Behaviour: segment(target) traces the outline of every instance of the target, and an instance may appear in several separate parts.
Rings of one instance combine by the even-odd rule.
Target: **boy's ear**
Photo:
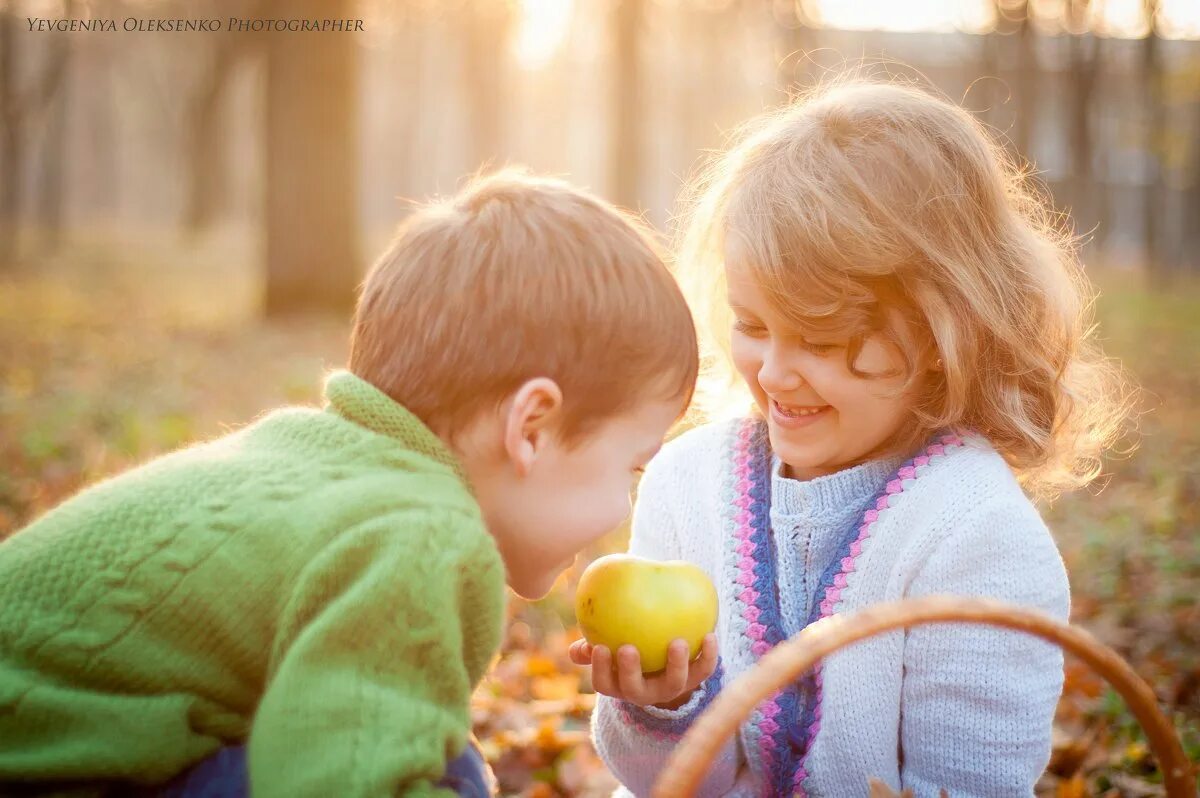
[[[555,434],[562,415],[563,396],[560,388],[554,380],[544,377],[538,377],[523,383],[511,397],[504,421],[504,445],[507,455],[522,477],[527,476],[537,457]]]

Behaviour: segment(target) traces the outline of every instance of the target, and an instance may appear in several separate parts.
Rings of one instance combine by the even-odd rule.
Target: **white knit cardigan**
[[[1062,686],[1062,656],[1058,647],[1016,632],[964,624],[940,624],[880,635],[830,656],[807,682],[791,716],[783,700],[758,710],[713,762],[699,796],[799,795],[856,798],[866,795],[868,777],[933,798],[944,787],[951,796],[1028,796],[1049,758],[1052,718]],[[1060,620],[1068,617],[1069,591],[1064,565],[1048,530],[1003,460],[981,436],[946,435],[903,464],[846,536],[846,554],[826,577],[812,603],[815,614],[843,613],[899,598],[938,594],[986,596],[1042,610]],[[767,585],[755,567],[752,515],[762,515],[763,492],[754,493],[755,447],[770,454],[762,421],[739,419],[694,429],[666,445],[643,476],[634,515],[630,552],[655,559],[691,561],[705,570],[718,586],[721,607],[717,629],[721,658],[718,672],[678,711],[636,707],[601,695],[592,718],[597,751],[624,786],[617,794],[646,796],[681,733],[721,688],[749,668],[776,641],[754,601],[775,587],[783,593],[804,582],[793,563],[781,560]]]

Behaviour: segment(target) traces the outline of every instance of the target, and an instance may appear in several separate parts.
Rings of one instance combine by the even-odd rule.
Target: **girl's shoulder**
[[[1065,619],[1069,609],[1069,584],[1061,555],[1050,531],[1033,502],[1026,495],[1009,465],[986,439],[976,434],[955,435],[953,445],[942,444],[927,460],[925,469],[908,480],[901,478],[898,493],[887,495],[887,511],[880,512],[881,526],[875,530],[880,540],[893,542],[883,547],[900,570],[908,572],[914,594],[928,593],[975,594],[1036,607]]]
[[[889,484],[885,506],[892,517],[889,526],[910,531],[910,545],[928,551],[947,547],[971,549],[977,545],[1029,552],[1038,551],[1057,561],[1057,547],[1037,508],[1021,487],[1011,467],[984,436],[968,433],[949,436],[951,443],[935,442],[911,461],[916,467],[912,473],[903,473]]]
[[[970,432],[956,432],[935,438],[906,463],[888,490],[910,494],[927,502],[953,507],[961,513],[983,512],[996,504],[1019,505],[1033,508],[1033,504],[1022,489],[1012,469],[1002,456],[984,436]]]

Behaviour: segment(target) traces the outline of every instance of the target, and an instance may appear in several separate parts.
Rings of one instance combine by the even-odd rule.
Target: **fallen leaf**
[[[1082,774],[1077,773],[1070,778],[1062,781],[1056,785],[1055,792],[1055,798],[1085,798],[1086,792],[1086,783]]]
[[[870,792],[869,790],[869,798],[912,798],[913,792],[911,789],[898,793],[885,783],[873,777],[869,779]]]

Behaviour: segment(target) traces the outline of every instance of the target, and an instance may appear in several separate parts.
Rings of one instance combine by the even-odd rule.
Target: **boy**
[[[683,298],[648,236],[611,206],[560,182],[508,172],[475,181],[456,197],[414,213],[366,279],[356,313],[348,370],[328,377],[325,409],[284,408],[231,435],[166,456],[84,491],[0,545],[0,792],[100,794],[168,783],[204,760],[216,761],[245,742],[249,785],[255,796],[453,795],[437,784],[468,741],[468,698],[501,643],[505,582],[523,597],[541,597],[579,550],[616,526],[628,514],[631,483],[690,400],[698,366],[695,330]]]

